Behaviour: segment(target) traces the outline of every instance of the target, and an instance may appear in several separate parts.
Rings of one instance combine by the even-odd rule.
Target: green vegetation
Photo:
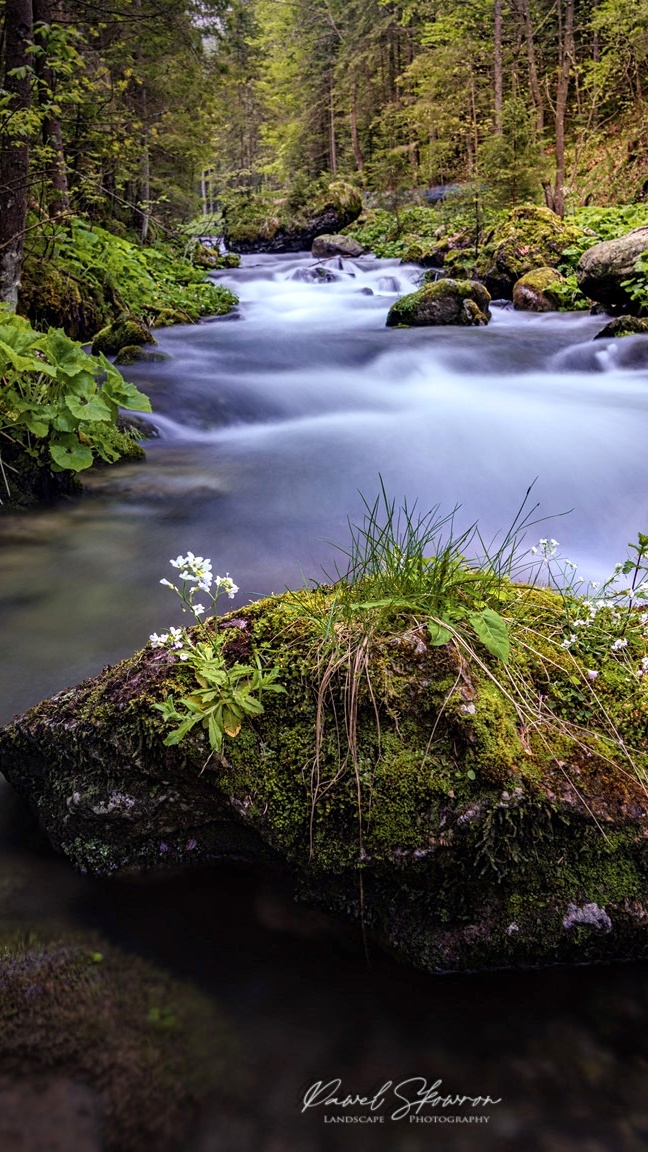
[[[47,334],[36,332],[24,318],[5,312],[0,314],[0,431],[4,447],[0,450],[0,470],[6,495],[11,500],[17,450],[41,468],[54,472],[80,472],[90,467],[98,459],[112,463],[124,455],[134,455],[137,449],[132,437],[117,430],[119,408],[150,412],[149,400],[123,377],[102,355],[92,357],[62,332],[50,330]]]

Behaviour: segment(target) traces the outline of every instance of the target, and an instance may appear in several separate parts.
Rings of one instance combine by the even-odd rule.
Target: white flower
[[[192,609],[193,613],[198,616],[204,613],[206,609],[203,604],[193,604]]]
[[[627,647],[629,641],[625,638],[618,638],[612,643],[611,647],[612,651],[618,651]]]
[[[592,680],[592,681],[596,679],[598,676],[598,671],[589,669],[587,672],[588,679]]]
[[[154,633],[150,635],[149,639],[153,648],[157,648],[165,646],[169,638],[168,634],[164,633],[160,635]]]
[[[229,575],[229,573],[226,573],[225,577],[217,576],[216,575],[215,582],[218,595],[221,591],[227,594],[230,599],[234,598],[235,594],[239,591],[239,587],[235,584]]]
[[[179,653],[179,659],[182,661],[187,661],[189,658],[189,653],[183,651]]]
[[[561,646],[566,649],[570,649],[573,644],[577,642],[578,638],[576,634],[572,634],[571,636],[563,641]]]
[[[174,590],[176,590],[174,585],[168,580],[166,578],[162,578],[160,581],[160,585],[166,586]]]

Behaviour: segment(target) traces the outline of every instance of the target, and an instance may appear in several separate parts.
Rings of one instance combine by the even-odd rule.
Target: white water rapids
[[[625,555],[626,543],[648,527],[648,490],[645,445],[648,422],[648,337],[591,342],[606,320],[584,314],[522,314],[496,306],[488,329],[386,329],[386,311],[399,294],[412,290],[421,270],[371,258],[320,263],[301,255],[244,257],[242,268],[218,277],[241,297],[236,316],[156,333],[167,362],[138,364],[125,372],[151,397],[160,438],[147,444],[148,463],[105,470],[90,478],[87,498],[30,516],[0,520],[0,713],[3,717],[144,644],[149,632],[178,620],[174,602],[158,580],[169,573],[168,558],[189,549],[212,557],[216,572],[229,571],[241,588],[240,601],[299,583],[336,563],[330,541],[347,542],[346,520],[362,516],[361,494],[373,501],[381,477],[394,499],[418,500],[420,512],[438,504],[447,512],[458,503],[463,527],[478,519],[486,538],[507,527],[532,480],[540,516],[574,511],[533,531],[556,537],[587,578],[601,578]],[[323,266],[335,280],[309,283]]]

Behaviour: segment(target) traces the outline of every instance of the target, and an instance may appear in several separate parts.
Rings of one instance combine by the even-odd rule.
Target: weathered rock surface
[[[358,217],[362,209],[362,202],[359,194],[353,186],[338,181],[332,183],[327,191],[308,204],[300,207],[292,207],[285,198],[268,202],[260,198],[240,203],[236,209],[230,208],[225,215],[224,238],[229,249],[236,253],[259,252],[292,252],[309,250],[315,239],[322,234],[338,234]]]
[[[435,326],[452,325],[467,326],[486,325],[490,319],[490,295],[483,285],[475,281],[459,281],[448,278],[425,284],[420,289],[399,299],[390,309],[387,319],[387,326]]]
[[[177,747],[164,746],[165,729],[154,703],[191,691],[191,671],[168,651],[148,648],[97,677],[30,710],[0,732],[0,767],[18,793],[31,803],[52,843],[80,869],[98,874],[135,873],[222,859],[254,861],[290,872],[301,899],[364,923],[367,933],[407,963],[428,970],[457,970],[648,956],[648,799],[639,781],[584,743],[582,728],[573,740],[564,724],[525,730],[509,697],[455,646],[430,647],[424,627],[402,624],[400,632],[373,636],[367,656],[372,685],[363,674],[358,681],[356,738],[347,746],[340,718],[349,715],[347,667],[342,661],[317,709],[322,630],[312,621],[330,609],[330,593],[305,593],[305,615],[296,611],[295,596],[258,602],[229,622],[228,659],[276,664],[287,695],[264,698],[265,712],[227,741],[223,755],[211,755],[202,730],[196,729]],[[646,703],[637,691],[617,720],[631,745],[645,746],[648,720]],[[600,673],[596,689],[610,709],[629,689],[613,661],[609,673]],[[551,594],[538,590],[525,594],[530,621],[554,609]],[[546,691],[546,663],[530,669],[529,692]],[[573,693],[573,661],[563,668],[553,671]]]
[[[363,247],[355,239],[339,234],[323,234],[314,239],[311,250],[313,256],[319,258],[327,258],[337,256],[358,257],[362,255],[364,251]]]
[[[540,268],[555,268],[560,262],[563,252],[582,235],[582,230],[576,226],[565,222],[547,207],[523,206],[512,211],[504,224],[497,229],[489,242],[485,253],[479,259],[476,266],[476,274],[485,284],[493,298],[511,299],[515,283],[527,273]]]
[[[559,294],[554,291],[556,285],[564,283],[563,277],[553,268],[541,268],[526,274],[517,281],[513,289],[513,303],[516,310],[539,312],[546,312],[559,309],[561,301]]]
[[[622,316],[612,320],[599,332],[594,337],[595,340],[604,338],[615,337],[622,337],[634,335],[648,335],[648,318],[640,318],[632,316]]]
[[[577,276],[578,286],[585,295],[609,307],[626,309],[632,312],[638,308],[622,287],[623,281],[630,279],[633,275],[636,261],[641,254],[648,250],[648,226],[644,226],[616,239],[601,242],[588,249],[580,258],[577,268]]]

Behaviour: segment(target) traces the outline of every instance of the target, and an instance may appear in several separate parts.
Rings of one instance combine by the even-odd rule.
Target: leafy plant
[[[225,736],[236,737],[246,719],[264,713],[261,697],[264,692],[282,693],[286,690],[277,681],[280,670],[276,667],[264,671],[258,654],[253,664],[227,661],[227,635],[218,629],[217,601],[224,592],[232,599],[238,589],[229,576],[213,578],[211,561],[189,552],[186,557],[180,556],[169,563],[180,572],[181,588],[164,579],[160,581],[178,595],[183,605],[183,610],[192,614],[196,623],[193,637],[184,629],[172,628],[161,636],[155,633],[150,637],[153,647],[168,647],[178,652],[178,658],[192,672],[196,685],[176,702],[171,693],[164,702],[153,705],[161,713],[165,723],[176,725],[164,740],[166,746],[178,745],[198,724],[205,729],[213,752],[221,753]],[[199,592],[204,594],[211,603],[211,624],[204,618],[207,608],[194,599]]]
[[[47,461],[51,470],[78,472],[89,468],[97,457],[112,463],[119,457],[114,435],[119,408],[151,412],[149,399],[123,378],[118,370],[103,356],[91,356],[61,331],[36,332],[24,318],[0,311],[0,432],[4,438],[34,457]],[[5,485],[10,490],[6,471],[2,468]]]

